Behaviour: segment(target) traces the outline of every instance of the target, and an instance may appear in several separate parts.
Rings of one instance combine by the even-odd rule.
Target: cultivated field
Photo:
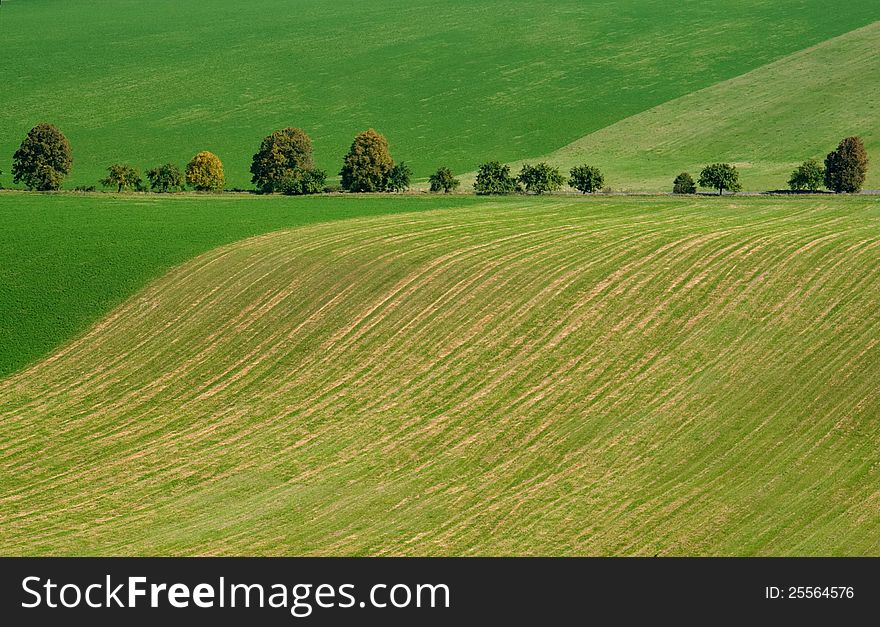
[[[589,135],[545,157],[548,162],[567,168],[587,161],[601,163],[613,189],[641,191],[671,190],[673,176],[687,170],[696,176],[704,164],[722,159],[736,163],[746,190],[785,190],[790,173],[802,162],[810,157],[822,161],[844,136],[860,134],[874,158],[865,187],[874,190],[880,189],[880,76],[880,21],[826,42],[749,73],[664,104]]]
[[[74,169],[66,185],[95,185],[108,165],[121,160],[145,169],[171,160],[183,166],[198,150],[212,150],[226,163],[229,187],[249,187],[249,161],[263,136],[280,127],[300,126],[313,135],[317,164],[334,175],[354,134],[372,125],[389,136],[394,157],[412,164],[416,177],[425,177],[441,164],[466,173],[487,159],[513,160],[546,154],[592,132],[666,102],[729,79],[880,19],[877,0],[849,0],[844,10],[830,10],[826,0],[787,2],[736,0],[719,5],[704,0],[656,1],[556,0],[549,9],[547,2],[387,0],[381,2],[300,0],[150,0],[6,0],[0,10],[0,29],[5,44],[0,72],[3,112],[0,122],[0,183],[9,185],[9,159],[26,132],[38,122],[55,122],[74,145]],[[723,150],[730,140],[713,136],[719,143],[699,146],[715,160],[735,160]],[[821,111],[798,101],[797,113],[805,119]],[[639,177],[615,169],[609,182]],[[817,136],[809,138],[806,153],[827,142]],[[602,166],[606,154],[590,154],[590,160]],[[801,153],[792,149],[785,160]]]
[[[695,555],[880,554],[880,396],[876,376],[880,360],[880,202],[868,199],[633,199],[599,200],[510,198],[427,212],[352,219],[271,233],[213,249],[151,283],[82,337],[0,385],[0,554],[584,554]]]
[[[426,210],[478,202],[477,198],[409,197],[404,198],[330,197],[303,199],[233,195],[64,195],[31,194],[0,192],[0,378],[26,365],[85,330],[122,301],[173,266],[220,245],[262,233],[309,224],[362,216]]]

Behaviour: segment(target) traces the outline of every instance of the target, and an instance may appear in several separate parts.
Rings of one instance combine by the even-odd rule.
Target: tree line
[[[252,182],[261,194],[305,195],[333,191],[338,189],[327,184],[327,172],[315,167],[311,138],[300,128],[285,128],[274,132],[263,139],[251,165]],[[518,175],[511,174],[510,166],[491,160],[479,166],[474,186],[477,195],[498,195],[520,193],[542,194],[559,190],[566,184],[587,195],[605,190],[605,176],[597,167],[585,164],[571,168],[567,179],[558,168],[545,163],[523,165]],[[182,191],[188,186],[198,191],[209,192],[223,190],[226,180],[222,162],[214,153],[203,151],[196,154],[183,170],[173,163],[159,165],[146,171],[147,183],[136,168],[124,163],[111,164],[107,169],[107,176],[98,182],[103,186],[121,192],[128,190],[168,193]],[[357,135],[345,157],[340,172],[341,190],[358,193],[406,191],[410,186],[412,173],[406,162],[394,163],[386,137],[371,128]],[[39,124],[28,133],[13,157],[12,179],[32,190],[57,191],[72,168],[71,144],[58,128],[50,124]],[[856,136],[843,139],[836,149],[827,155],[823,164],[814,159],[807,160],[793,172],[788,182],[790,190],[815,192],[824,187],[836,193],[858,193],[865,182],[869,159],[862,139]],[[673,194],[695,194],[698,187],[716,190],[719,194],[742,191],[739,173],[734,164],[714,163],[703,168],[697,181],[687,172],[680,173],[673,182]],[[461,185],[449,167],[442,167],[429,177],[430,191],[450,193]],[[80,187],[80,191],[95,191],[94,187]]]

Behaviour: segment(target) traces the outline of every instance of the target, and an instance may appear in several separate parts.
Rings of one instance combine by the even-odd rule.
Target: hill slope
[[[0,120],[0,169],[8,174],[9,158],[29,128],[39,121],[54,121],[71,137],[76,165],[68,184],[95,184],[112,161],[129,161],[143,169],[171,160],[183,165],[197,150],[211,149],[226,162],[230,186],[249,186],[248,162],[265,134],[284,125],[302,126],[314,137],[318,164],[335,174],[354,134],[371,125],[388,134],[395,157],[410,162],[419,177],[444,164],[463,172],[490,158],[509,160],[548,153],[582,136],[651,107],[743,73],[794,52],[880,19],[876,0],[851,0],[844,11],[829,12],[824,0],[737,0],[726,2],[723,10],[703,0],[660,1],[559,0],[555,2],[384,0],[380,2],[300,0],[214,0],[210,2],[171,0],[10,0],[0,8],[5,60],[0,66],[4,114]]]
[[[818,201],[573,201],[522,199],[463,209],[347,221],[262,236],[212,251],[167,274],[77,341],[44,362],[0,383],[0,553],[273,554],[880,554],[880,394],[876,384],[880,358],[880,205],[870,200]]]
[[[880,22],[798,53],[747,74],[659,106],[595,132],[549,155],[546,160],[566,168],[585,162],[601,165],[613,189],[653,191],[671,190],[673,178],[681,171],[689,171],[696,176],[703,165],[719,161],[738,163],[746,190],[786,189],[791,170],[810,157],[822,160],[844,136],[862,135],[873,157],[866,188],[880,190],[880,55]]]

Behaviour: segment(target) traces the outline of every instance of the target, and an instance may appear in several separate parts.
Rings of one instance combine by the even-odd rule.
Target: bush
[[[603,188],[604,184],[604,177],[598,168],[586,165],[571,168],[569,183],[570,187],[582,192],[584,194],[597,192]]]
[[[856,193],[860,192],[865,181],[869,158],[863,142],[859,137],[854,136],[842,140],[837,149],[828,155],[825,161],[825,184],[828,189],[838,193]]]
[[[92,185],[93,186],[76,186],[73,191],[75,192],[86,193],[97,192],[96,187]]]
[[[225,182],[225,176],[222,163],[218,157],[212,153],[207,151],[203,151],[194,156],[186,168],[186,182],[191,186],[198,191],[215,191],[223,189]]]
[[[117,192],[121,192],[128,189],[133,188],[140,190],[142,186],[142,182],[140,174],[138,170],[127,164],[116,163],[107,168],[108,176],[100,181],[101,185],[105,187],[117,187]]]
[[[731,164],[721,163],[706,166],[702,171],[699,180],[700,187],[715,189],[719,191],[719,196],[723,195],[724,190],[736,192],[742,189],[737,168]]]
[[[685,172],[680,174],[675,178],[673,186],[673,194],[695,194],[697,190],[695,181],[689,173]]]
[[[296,169],[289,173],[287,177],[275,183],[277,189],[285,195],[308,195],[322,193],[326,182],[326,171],[314,168],[310,169]]]
[[[533,192],[537,194],[559,190],[565,182],[565,180],[559,169],[542,162],[535,166],[524,164],[519,175],[518,180],[524,187],[527,192]]]
[[[387,184],[387,188],[389,191],[400,192],[406,191],[410,186],[411,178],[411,169],[403,161],[399,164],[394,166],[388,175]]]
[[[387,190],[388,178],[394,166],[386,138],[371,128],[356,136],[344,160],[344,164],[340,172],[342,188],[351,192],[374,192]]]
[[[460,186],[460,181],[454,177],[453,172],[447,167],[440,167],[436,172],[429,177],[430,189],[431,192],[440,192],[449,193]]]
[[[300,128],[286,128],[274,132],[263,139],[259,151],[253,156],[253,160],[250,170],[252,174],[252,181],[262,193],[272,193],[276,191],[281,191],[282,183],[286,184],[291,177],[296,178],[294,171],[303,172],[314,168],[311,138]]]
[[[59,189],[65,176],[69,174],[72,166],[71,148],[68,141],[58,128],[50,124],[40,124],[30,130],[13,157],[12,173],[14,183],[24,183],[27,188],[40,191],[50,191]]]
[[[816,159],[811,159],[806,161],[793,172],[789,180],[789,186],[792,191],[799,191],[806,190],[815,192],[822,187],[825,179],[825,169]]]
[[[491,161],[480,166],[474,186],[475,192],[479,195],[502,194],[509,194],[519,191],[518,181],[511,176],[509,166],[503,165],[497,161]]]
[[[185,182],[183,174],[177,166],[171,163],[167,163],[148,170],[146,175],[150,182],[150,188],[154,191],[161,193],[175,192],[183,190],[185,186]]]

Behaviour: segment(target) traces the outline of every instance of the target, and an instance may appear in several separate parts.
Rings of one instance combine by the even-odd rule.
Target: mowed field
[[[174,266],[215,247],[258,234],[309,224],[364,216],[426,210],[475,203],[478,198],[410,197],[390,199],[386,197],[348,197],[292,198],[233,195],[194,195],[29,194],[3,191],[0,198],[0,378],[32,362],[83,331],[149,282]]]
[[[379,2],[300,0],[150,0],[6,0],[0,10],[4,55],[0,69],[3,115],[0,119],[0,183],[8,186],[11,156],[26,132],[38,122],[55,122],[71,139],[75,166],[66,186],[96,185],[110,163],[121,161],[145,169],[171,160],[182,166],[199,150],[215,151],[226,165],[229,187],[250,187],[249,165],[262,137],[278,127],[301,126],[314,137],[317,164],[335,176],[354,134],[372,126],[388,135],[395,159],[408,161],[421,179],[443,164],[464,173],[491,159],[506,161],[543,155],[630,116],[742,74],[880,19],[877,0],[849,0],[845,10],[830,11],[825,0],[732,0],[721,9],[705,0],[683,0],[673,3],[654,0],[560,0],[553,2],[383,0]],[[700,144],[692,155],[730,161],[724,138],[717,144]],[[817,136],[786,154],[787,161],[828,142]],[[603,165],[608,155],[596,152],[588,160]],[[608,183],[624,179],[628,172],[615,170]]]
[[[880,389],[880,203],[870,199],[511,199],[425,212],[355,219],[270,233],[211,250],[151,283],[87,333],[48,358],[0,382],[0,554],[577,555],[699,555],[880,554]]]

